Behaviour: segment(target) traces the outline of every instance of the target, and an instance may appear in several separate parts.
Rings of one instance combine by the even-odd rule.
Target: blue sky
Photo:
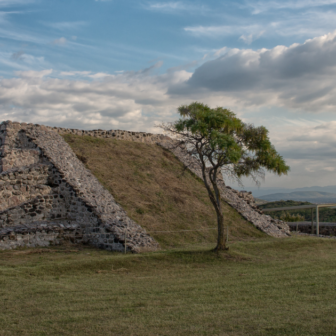
[[[13,120],[84,129],[117,129],[157,131],[154,124],[177,119],[176,109],[179,105],[196,100],[205,102],[212,106],[222,106],[233,109],[244,121],[268,127],[272,141],[293,169],[288,177],[278,178],[267,174],[265,186],[298,187],[335,184],[336,150],[336,0],[276,1],[162,1],[28,0],[0,0],[0,106],[1,120]]]
[[[65,71],[87,71],[112,73],[116,71],[137,70],[144,68],[157,61],[163,61],[161,71],[177,66],[184,66],[193,69],[223,47],[244,49],[248,47],[252,49],[272,48],[278,45],[290,45],[294,43],[302,43],[307,39],[325,34],[336,29],[334,22],[336,6],[336,1],[180,1],[127,1],[61,0],[54,1],[38,0],[2,0],[0,4],[0,29],[1,45],[12,57],[6,59],[7,52],[2,57],[1,72],[3,76],[10,76],[12,70],[30,67],[38,70],[50,65],[54,70]]]

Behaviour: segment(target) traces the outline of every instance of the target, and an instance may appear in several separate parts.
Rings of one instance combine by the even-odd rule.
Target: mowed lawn
[[[0,252],[0,335],[336,335],[336,240],[300,237],[283,239],[257,239],[250,241],[232,243],[229,252],[218,255],[205,249],[197,249],[166,251],[138,255],[113,253],[75,245],[43,249],[30,249]]]

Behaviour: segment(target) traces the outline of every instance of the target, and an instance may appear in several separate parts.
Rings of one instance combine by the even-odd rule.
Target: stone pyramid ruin
[[[67,240],[76,243],[88,244],[107,250],[136,252],[157,250],[160,245],[140,226],[128,217],[126,213],[110,194],[76,156],[72,150],[59,134],[72,134],[105,138],[112,138],[160,145],[173,152],[177,158],[195,174],[202,179],[198,161],[176,146],[172,146],[172,140],[165,136],[139,132],[131,132],[115,130],[107,131],[85,131],[6,121],[0,124],[0,249],[10,249],[21,247],[47,246],[51,244],[60,244]],[[274,237],[285,237],[291,234],[288,225],[263,214],[256,206],[250,193],[239,192],[228,187],[222,181],[220,186],[223,199],[260,230]]]
[[[127,216],[125,211],[116,202],[113,197],[85,167],[77,158],[69,146],[58,133],[48,127],[38,125],[10,122],[1,123],[0,130],[1,153],[0,160],[0,249],[8,249],[26,246],[46,246],[50,244],[59,244],[66,239],[76,243],[85,243],[108,250],[140,252],[146,250],[154,250],[158,249],[158,243],[142,228]]]

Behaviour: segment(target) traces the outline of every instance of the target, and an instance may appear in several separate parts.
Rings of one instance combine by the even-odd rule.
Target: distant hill
[[[327,186],[323,187],[319,186],[305,187],[301,188],[297,188],[293,190],[291,190],[291,192],[304,191],[319,191],[323,192],[336,193],[336,186],[334,185],[330,186]]]
[[[261,198],[263,198],[259,196],[263,196],[278,193],[283,193],[302,192],[315,191],[332,193],[336,194],[336,185],[333,185],[329,186],[323,186],[325,187],[317,186],[307,187],[297,188],[289,189],[291,188],[287,188],[265,187],[261,187],[259,188],[254,186],[241,188],[236,188],[238,187],[232,186],[232,187],[239,190],[242,189],[242,190],[251,191],[254,197]]]
[[[261,209],[272,208],[289,207],[294,206],[309,205],[313,203],[308,202],[304,202],[289,200],[285,201],[279,201],[266,203],[258,206]],[[319,218],[321,222],[336,222],[336,208],[321,208],[319,211]],[[287,210],[286,212],[293,215],[297,215],[298,214],[304,217],[306,221],[311,221],[312,217],[312,213],[311,209],[299,209],[295,210]],[[284,211],[275,211],[271,212],[264,212],[274,218],[280,218]],[[313,213],[313,219],[316,220],[316,213],[314,208]]]
[[[283,193],[277,193],[259,196],[258,198],[269,202],[274,201],[286,200],[301,201],[306,201],[314,203],[336,203],[336,193],[325,192],[321,191],[295,191],[297,192]]]
[[[269,202],[264,200],[263,199],[255,198],[254,198],[256,204],[259,205],[267,204]]]
[[[257,206],[261,209],[274,208],[288,207],[293,206],[310,205],[314,203],[307,202],[303,202],[290,200],[285,200],[287,201],[280,201],[268,202]]]

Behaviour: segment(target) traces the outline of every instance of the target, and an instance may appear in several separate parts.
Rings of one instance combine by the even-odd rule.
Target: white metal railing
[[[336,204],[332,203],[333,204],[316,204],[297,206],[286,207],[274,208],[265,208],[261,210],[264,212],[279,211],[290,210],[307,209],[311,209],[311,231],[313,235],[314,231],[314,225],[313,214],[313,210],[316,209],[316,235],[319,235],[319,208],[330,207],[336,207]]]

